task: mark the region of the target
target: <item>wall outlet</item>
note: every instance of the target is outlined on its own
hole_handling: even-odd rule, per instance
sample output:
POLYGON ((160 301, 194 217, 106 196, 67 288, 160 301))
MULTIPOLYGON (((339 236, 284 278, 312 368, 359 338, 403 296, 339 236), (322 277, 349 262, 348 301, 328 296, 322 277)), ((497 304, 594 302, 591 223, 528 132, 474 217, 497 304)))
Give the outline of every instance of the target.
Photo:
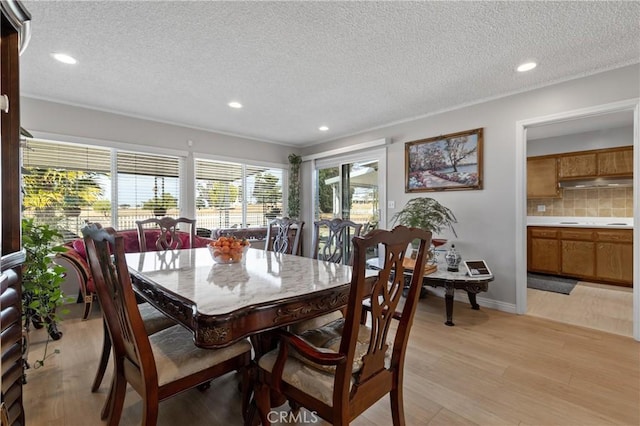
POLYGON ((388 201, 388 208, 390 209, 394 209, 395 207, 395 201, 388 201))
POLYGON ((546 210, 546 205, 542 204, 544 205, 537 205, 537 211, 540 212, 545 212, 546 210))

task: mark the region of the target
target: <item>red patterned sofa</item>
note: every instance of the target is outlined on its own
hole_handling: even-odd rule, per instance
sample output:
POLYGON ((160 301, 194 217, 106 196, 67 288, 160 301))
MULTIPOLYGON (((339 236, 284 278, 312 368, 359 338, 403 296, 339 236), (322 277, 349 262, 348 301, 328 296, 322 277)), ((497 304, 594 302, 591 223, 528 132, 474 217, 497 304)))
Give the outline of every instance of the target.
MULTIPOLYGON (((67 268, 67 279, 77 279, 80 293, 79 296, 85 304, 83 319, 87 319, 91 311, 92 305, 95 298, 95 291, 93 278, 87 260, 83 239, 76 239, 64 244, 68 251, 55 254, 54 262, 67 268)), ((124 230, 117 233, 124 236, 125 248, 125 253, 134 253, 140 251, 137 230, 124 230)), ((160 230, 146 230, 145 235, 147 247, 151 247, 155 249, 155 243, 158 238, 160 230)), ((193 245, 195 247, 205 247, 212 239, 196 236, 193 245)), ((189 232, 179 232, 178 234, 183 243, 183 247, 189 247, 189 232)))

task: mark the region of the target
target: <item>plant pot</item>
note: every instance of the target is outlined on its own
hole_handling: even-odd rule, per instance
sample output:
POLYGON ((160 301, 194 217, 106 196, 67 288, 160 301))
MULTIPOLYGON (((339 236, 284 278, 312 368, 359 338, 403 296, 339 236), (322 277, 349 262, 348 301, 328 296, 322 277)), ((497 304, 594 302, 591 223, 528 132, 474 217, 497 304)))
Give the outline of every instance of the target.
POLYGON ((167 210, 168 209, 164 208, 160 207, 161 208, 155 208, 154 207, 153 212, 155 216, 166 216, 167 210))

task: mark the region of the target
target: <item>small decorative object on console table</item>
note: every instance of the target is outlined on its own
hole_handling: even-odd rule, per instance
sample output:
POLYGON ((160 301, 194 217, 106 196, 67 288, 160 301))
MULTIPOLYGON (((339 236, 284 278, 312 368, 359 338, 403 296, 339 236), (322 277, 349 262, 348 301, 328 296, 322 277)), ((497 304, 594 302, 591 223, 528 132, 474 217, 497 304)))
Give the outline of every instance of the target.
POLYGON ((445 258, 447 265, 447 270, 453 272, 459 272, 459 267, 461 260, 461 256, 455 248, 455 244, 452 244, 450 250, 446 252, 445 258))
MULTIPOLYGON (((451 210, 441 204, 435 199, 427 197, 417 197, 408 201, 403 209, 395 213, 392 219, 393 224, 398 224, 410 227, 419 228, 430 231, 434 234, 441 232, 443 228, 449 228, 453 234, 457 237, 453 224, 457 223, 457 219, 451 210)), ((447 240, 439 239, 432 239, 432 246, 429 253, 429 264, 435 265, 437 261, 435 251, 435 247, 439 245, 444 244, 447 240)))

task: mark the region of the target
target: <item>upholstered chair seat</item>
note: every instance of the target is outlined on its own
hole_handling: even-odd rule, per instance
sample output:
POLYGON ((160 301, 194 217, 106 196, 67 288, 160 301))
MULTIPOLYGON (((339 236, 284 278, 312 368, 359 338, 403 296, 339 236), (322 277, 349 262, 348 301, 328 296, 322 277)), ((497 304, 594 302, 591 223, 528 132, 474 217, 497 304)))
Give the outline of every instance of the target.
MULTIPOLYGON (((301 355, 294 349, 284 365, 282 380, 303 392, 313 396, 332 406, 334 375, 336 367, 319 365, 301 355)), ((305 330, 297 336, 312 346, 315 351, 328 353, 338 353, 345 323, 344 317, 318 328, 305 330)), ((354 359, 352 367, 352 374, 358 373, 362 367, 362 358, 368 351, 371 329, 364 325, 359 328, 358 333, 354 359)), ((279 351, 275 349, 259 359, 259 367, 271 373, 279 351)), ((385 354, 385 363, 388 368, 391 359, 389 349, 385 354)))
POLYGON ((176 325, 148 336, 156 365, 159 386, 169 383, 194 374, 215 365, 234 358, 246 352, 251 350, 251 345, 247 339, 230 346, 216 350, 202 349, 195 346, 193 340, 193 334, 180 325, 176 325))

